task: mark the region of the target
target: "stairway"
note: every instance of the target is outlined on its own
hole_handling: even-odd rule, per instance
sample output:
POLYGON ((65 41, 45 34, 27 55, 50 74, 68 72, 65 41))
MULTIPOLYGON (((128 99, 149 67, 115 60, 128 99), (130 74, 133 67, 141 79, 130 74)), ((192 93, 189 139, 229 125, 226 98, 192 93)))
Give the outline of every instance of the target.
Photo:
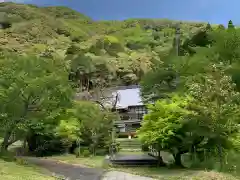
POLYGON ((138 139, 134 138, 133 139, 123 138, 119 138, 115 140, 120 144, 120 147, 121 151, 141 151, 141 143, 138 139))
POLYGON ((158 164, 158 160, 154 157, 150 156, 146 154, 138 155, 131 154, 127 155, 121 154, 116 154, 111 160, 110 158, 110 162, 114 165, 131 166, 135 167, 136 166, 156 166, 158 164))

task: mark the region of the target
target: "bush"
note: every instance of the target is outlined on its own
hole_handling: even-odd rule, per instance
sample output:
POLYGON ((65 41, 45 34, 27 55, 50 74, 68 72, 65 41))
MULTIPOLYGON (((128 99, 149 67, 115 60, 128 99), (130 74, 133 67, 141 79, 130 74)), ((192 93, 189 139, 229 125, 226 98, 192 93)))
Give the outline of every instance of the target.
POLYGON ((75 157, 79 157, 81 154, 81 148, 79 151, 79 148, 75 148, 73 153, 77 156, 75 157))
POLYGON ((55 154, 60 154, 66 151, 66 149, 65 145, 62 140, 63 139, 58 138, 53 135, 36 135, 34 134, 30 136, 27 141, 28 143, 29 153, 32 153, 37 156, 51 156, 55 154))
POLYGON ((89 148, 87 147, 80 147, 80 151, 79 152, 79 147, 75 148, 73 153, 77 156, 75 157, 78 157, 84 154, 82 153, 86 150, 90 151, 89 150, 89 148))
POLYGON ((120 143, 118 142, 113 143, 115 144, 109 145, 107 149, 109 150, 109 148, 113 148, 113 152, 116 153, 120 151, 120 143))
POLYGON ((149 146, 144 144, 142 146, 142 151, 147 152, 149 151, 149 146))
POLYGON ((85 157, 89 157, 91 153, 90 152, 90 151, 86 149, 82 152, 82 156, 85 157))
POLYGON ((119 152, 121 150, 120 146, 120 142, 116 142, 116 152, 119 152))
POLYGON ((16 163, 20 165, 28 165, 28 164, 27 160, 26 160, 22 158, 16 158, 16 163))
POLYGON ((108 152, 108 150, 106 149, 97 149, 96 151, 96 155, 101 156, 103 156, 107 154, 108 152))
POLYGON ((6 161, 15 161, 16 159, 14 155, 14 153, 7 151, 1 151, 0 154, 0 158, 6 161))

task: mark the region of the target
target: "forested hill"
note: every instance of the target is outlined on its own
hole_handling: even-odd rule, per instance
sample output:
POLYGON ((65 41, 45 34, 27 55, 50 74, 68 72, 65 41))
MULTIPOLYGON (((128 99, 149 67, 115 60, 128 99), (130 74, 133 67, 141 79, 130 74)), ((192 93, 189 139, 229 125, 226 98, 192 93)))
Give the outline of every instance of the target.
POLYGON ((180 23, 182 43, 186 38, 190 37, 199 30, 206 27, 205 23, 180 22, 163 19, 130 19, 123 21, 94 21, 82 14, 65 7, 39 7, 32 5, 27 5, 11 3, 1 3, 0 6, 1 17, 0 21, 2 29, 0 29, 0 51, 4 51, 14 52, 22 54, 35 54, 50 58, 54 57, 63 58, 71 61, 73 71, 80 68, 89 74, 96 71, 107 72, 109 79, 120 79, 122 84, 132 84, 137 83, 144 73, 150 69, 152 60, 159 61, 161 56, 167 53, 172 47, 175 34, 176 23, 180 23), (90 61, 93 66, 88 65, 90 61), (90 67, 86 70, 86 66, 90 67), (104 63, 106 66, 102 66, 104 63))

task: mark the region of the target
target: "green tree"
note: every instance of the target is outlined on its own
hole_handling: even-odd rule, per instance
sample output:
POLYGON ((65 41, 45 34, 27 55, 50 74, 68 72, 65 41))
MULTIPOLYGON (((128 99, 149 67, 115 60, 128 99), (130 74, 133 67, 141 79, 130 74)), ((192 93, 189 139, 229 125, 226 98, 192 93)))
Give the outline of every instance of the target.
POLYGON ((57 125, 55 130, 56 136, 60 137, 62 142, 65 146, 66 151, 68 152, 69 148, 73 145, 73 143, 78 141, 79 139, 80 141, 81 133, 81 125, 77 118, 71 117, 70 118, 61 120, 60 121, 59 125, 58 126, 57 125))
POLYGON ((160 100, 156 101, 154 105, 149 105, 149 113, 145 116, 141 127, 137 133, 141 141, 145 144, 151 145, 155 145, 158 151, 167 151, 173 154, 175 161, 176 166, 182 166, 181 155, 190 151, 192 143, 194 143, 189 134, 190 129, 186 129, 186 124, 189 124, 189 119, 188 121, 189 116, 193 115, 194 113, 190 111, 186 108, 189 102, 188 98, 175 96, 170 100, 160 100))
POLYGON ((4 132, 4 140, 2 144, 2 150, 5 150, 13 142, 18 139, 10 141, 13 134, 21 130, 27 131, 30 126, 39 126, 46 121, 52 121, 67 107, 71 104, 72 92, 68 82, 68 70, 64 62, 54 59, 43 59, 35 57, 17 56, 7 56, 0 59, 0 74, 1 78, 0 82, 1 122, 1 126, 4 132))
POLYGON ((83 144, 89 146, 93 155, 96 155, 97 150, 100 149, 104 149, 107 151, 109 147, 111 140, 111 133, 113 125, 113 121, 117 118, 116 114, 107 110, 103 110, 99 105, 93 102, 87 101, 78 101, 80 102, 76 102, 75 108, 75 113, 74 113, 76 118, 81 124, 81 137, 83 144))
POLYGON ((232 20, 229 20, 228 25, 228 29, 234 29, 235 27, 233 24, 232 20))
POLYGON ((217 65, 213 64, 208 70, 206 74, 194 76, 191 80, 189 80, 187 88, 188 88, 190 95, 195 99, 191 102, 196 105, 195 110, 198 114, 199 119, 203 128, 199 133, 207 139, 207 141, 204 148, 209 150, 213 149, 217 149, 218 154, 220 159, 221 165, 223 165, 223 154, 225 149, 231 148, 230 137, 234 135, 238 130, 237 126, 239 117, 239 102, 240 98, 239 93, 235 91, 235 86, 232 82, 231 78, 224 73, 224 69, 223 65, 217 65))

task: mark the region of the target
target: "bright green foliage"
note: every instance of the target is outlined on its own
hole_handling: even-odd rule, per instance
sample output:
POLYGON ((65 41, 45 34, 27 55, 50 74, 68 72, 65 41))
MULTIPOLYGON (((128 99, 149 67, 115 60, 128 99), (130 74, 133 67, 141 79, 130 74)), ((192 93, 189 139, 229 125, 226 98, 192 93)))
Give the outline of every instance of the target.
POLYGON ((175 57, 171 52, 163 57, 160 62, 154 64, 154 68, 145 74, 141 83, 142 96, 147 102, 151 102, 157 99, 154 106, 150 106, 149 113, 145 118, 139 133, 140 138, 145 142, 152 145, 156 144, 155 148, 170 151, 174 156, 176 164, 181 164, 179 158, 183 153, 188 152, 195 155, 200 161, 204 161, 207 157, 217 155, 222 165, 224 156, 226 151, 233 148, 238 150, 239 114, 239 78, 239 30, 235 29, 230 31, 223 28, 208 27, 199 31, 195 35, 183 42, 180 48, 183 52, 179 57, 175 57), (180 121, 170 119, 178 115, 179 108, 172 99, 172 94, 179 94, 191 97, 186 106, 178 105, 185 111, 190 112, 190 114, 186 114, 184 119, 188 121, 181 121, 182 118, 176 117, 180 121), (165 116, 164 112, 172 106, 174 110, 165 116), (174 131, 168 131, 173 123, 174 131), (160 143, 156 140, 160 138, 160 143), (233 85, 234 81, 237 86, 233 85))
POLYGON ((79 121, 75 118, 71 117, 69 119, 61 120, 60 121, 55 130, 56 136, 61 138, 61 140, 67 151, 71 146, 72 146, 74 142, 76 142, 80 140, 81 131, 81 125, 79 121))
POLYGON ((200 132, 206 137, 208 137, 208 145, 211 146, 215 143, 216 144, 220 143, 222 146, 227 148, 228 139, 237 129, 237 124, 239 120, 239 102, 240 98, 239 93, 235 91, 234 86, 231 81, 231 77, 224 75, 224 70, 221 66, 213 65, 209 70, 207 75, 201 76, 202 75, 196 76, 190 80, 188 87, 190 95, 192 95, 194 99, 193 103, 196 105, 197 111, 200 116, 202 115, 201 122, 206 128, 200 132))
POLYGON ((97 149, 100 148, 108 150, 108 146, 110 142, 112 128, 113 122, 117 117, 114 113, 106 111, 102 111, 101 107, 98 105, 94 103, 86 101, 79 101, 81 102, 76 102, 74 113, 75 117, 78 121, 80 123, 81 129, 81 135, 80 137, 82 141, 82 143, 90 147, 92 153, 95 154, 97 149))
POLYGON ((150 97, 156 97, 160 98, 164 97, 173 91, 181 91, 186 81, 189 77, 197 75, 199 73, 205 73, 207 68, 213 63, 217 64, 220 62, 224 63, 226 66, 225 72, 232 77, 233 81, 236 83, 238 90, 240 86, 239 71, 239 58, 240 36, 239 29, 234 29, 234 31, 230 31, 223 29, 218 29, 210 28, 209 25, 204 29, 200 30, 194 35, 190 39, 186 39, 180 47, 183 52, 180 57, 176 57, 170 53, 163 58, 162 58, 160 63, 156 63, 152 66, 156 67, 146 73, 141 82, 142 88, 142 96, 147 99, 150 97))
POLYGON ((239 29, 235 29, 237 30, 231 31, 222 30, 214 33, 213 35, 216 40, 216 41, 211 49, 212 50, 216 53, 219 54, 219 58, 221 61, 222 62, 230 64, 235 63, 239 63, 240 53, 239 55, 240 41, 240 31, 239 29))
POLYGON ((80 136, 80 131, 81 125, 78 121, 77 119, 71 118, 72 119, 65 120, 61 120, 59 124, 56 128, 56 135, 68 140, 72 142, 77 141, 80 136))
POLYGON ((182 124, 186 121, 186 117, 191 114, 191 111, 186 110, 187 100, 188 99, 177 97, 175 97, 171 100, 158 100, 154 105, 150 105, 148 106, 149 114, 145 115, 144 119, 142 123, 142 126, 138 132, 138 135, 143 142, 147 144, 153 144, 158 143, 162 149, 173 151, 172 147, 171 146, 176 143, 177 138, 175 133, 180 129, 182 128, 182 124))
MULTIPOLYGON (((217 150, 222 160, 223 154, 223 150, 232 148, 231 139, 238 131, 239 115, 239 93, 235 91, 230 78, 224 74, 224 69, 219 69, 215 66, 209 68, 206 75, 197 74, 191 78, 189 77, 187 82, 188 86, 184 91, 192 98, 182 97, 181 98, 174 96, 170 99, 157 100, 153 105, 149 105, 149 113, 145 116, 138 134, 139 137, 144 144, 155 145, 155 148, 171 152, 174 156, 176 165, 181 165, 180 156, 186 152, 195 153, 203 160, 202 154, 206 151, 211 154, 215 154, 217 150)), ((237 142, 235 141, 235 146, 237 149, 237 142)))
POLYGON ((1 65, 0 70, 1 79, 0 84, 1 119, 0 123, 5 132, 6 143, 15 131, 22 130, 26 131, 33 126, 37 129, 42 127, 45 122, 51 123, 63 110, 71 104, 72 93, 68 83, 67 69, 65 63, 56 59, 48 60, 50 59, 42 59, 34 57, 27 57, 8 56, 0 58, 0 62, 1 65))
MULTIPOLYGON (((0 51, 5 51, 16 52, 20 54, 24 53, 43 56, 48 58, 57 57, 63 59, 67 56, 73 44, 80 48, 71 54, 78 55, 78 59, 88 53, 107 62, 107 64, 111 66, 114 73, 110 72, 111 79, 121 79, 120 84, 135 84, 140 81, 144 73, 150 70, 151 60, 161 57, 165 54, 172 48, 172 44, 175 34, 175 27, 178 22, 164 19, 131 19, 123 21, 94 21, 87 17, 79 13, 65 7, 38 7, 31 5, 8 3, 1 3, 0 7, 5 16, 5 21, 12 27, 4 28, 0 34, 0 51), (81 48, 84 52, 78 52, 81 48), (133 53, 135 57, 131 58, 133 53)), ((181 29, 181 39, 186 39, 206 24, 202 23, 179 22, 181 29)), ((73 60, 70 56, 67 60, 73 60)))
POLYGON ((141 141, 145 144, 152 145, 159 151, 161 150, 170 152, 174 155, 176 165, 181 165, 181 155, 188 152, 191 152, 192 148, 195 144, 199 136, 197 136, 192 128, 196 127, 192 121, 192 117, 195 113, 187 109, 189 102, 190 98, 184 97, 175 96, 170 100, 159 100, 153 105, 149 105, 149 113, 145 116, 140 129, 137 133, 141 141))

